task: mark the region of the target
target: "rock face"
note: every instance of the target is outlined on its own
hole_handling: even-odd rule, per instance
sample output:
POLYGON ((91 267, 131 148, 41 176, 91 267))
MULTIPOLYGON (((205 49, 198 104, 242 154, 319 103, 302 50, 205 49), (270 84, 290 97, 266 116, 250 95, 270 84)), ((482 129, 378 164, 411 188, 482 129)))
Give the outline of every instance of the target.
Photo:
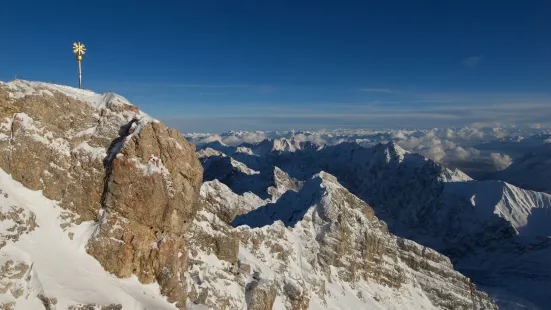
POLYGON ((181 134, 152 119, 121 97, 110 93, 102 95, 57 85, 20 81, 0 84, 0 167, 29 189, 42 190, 47 198, 58 201, 63 208, 73 211, 77 216, 72 221, 98 221, 96 232, 88 244, 87 251, 98 260, 106 270, 120 277, 130 277, 133 273, 144 283, 159 282, 163 295, 183 309, 185 305, 185 290, 178 277, 187 268, 187 246, 183 236, 194 216, 203 170, 195 154, 195 147, 186 141, 181 134))

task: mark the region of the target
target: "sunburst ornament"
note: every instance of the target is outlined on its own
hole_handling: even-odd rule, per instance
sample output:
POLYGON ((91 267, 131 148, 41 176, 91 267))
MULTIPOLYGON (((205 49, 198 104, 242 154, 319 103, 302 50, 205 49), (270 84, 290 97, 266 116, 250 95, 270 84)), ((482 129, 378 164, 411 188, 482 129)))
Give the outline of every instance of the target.
POLYGON ((82 55, 85 54, 86 50, 85 45, 80 42, 77 42, 73 43, 73 53, 82 55))
POLYGON ((77 42, 73 43, 73 51, 76 55, 76 59, 78 63, 79 79, 79 88, 83 89, 82 88, 82 75, 81 64, 83 57, 82 55, 85 54, 86 50, 85 45, 80 42, 77 42))

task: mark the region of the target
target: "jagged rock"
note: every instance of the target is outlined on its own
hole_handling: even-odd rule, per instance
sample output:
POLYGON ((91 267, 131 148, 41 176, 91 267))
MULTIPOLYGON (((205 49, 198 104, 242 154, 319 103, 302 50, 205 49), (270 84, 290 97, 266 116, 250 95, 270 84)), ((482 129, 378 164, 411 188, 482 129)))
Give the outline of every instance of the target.
MULTIPOLYGON (((2 295, 2 302, 5 302, 4 307, 8 308, 16 305, 18 300, 25 300, 25 303, 30 306, 44 304, 44 302, 41 302, 40 297, 43 291, 41 284, 34 270, 32 262, 26 261, 20 258, 8 257, 3 254, 0 258, 0 295, 2 295)), ((55 309, 55 298, 52 301, 52 307, 45 309, 55 309)))
POLYGON ((272 201, 277 201, 286 191, 291 190, 297 192, 302 184, 297 180, 292 178, 286 173, 277 167, 274 167, 273 176, 273 182, 274 186, 272 186, 267 189, 268 193, 272 196, 272 201))
POLYGON ((309 307, 309 300, 310 302, 308 291, 304 288, 306 288, 304 281, 297 282, 292 279, 285 279, 283 289, 285 296, 289 297, 290 303, 290 308, 294 310, 307 310, 309 307))
MULTIPOLYGON (((218 181, 224 184, 234 192, 245 196, 253 194, 265 200, 268 199, 275 201, 288 190, 298 191, 303 182, 293 178, 276 166, 272 168, 269 174, 262 174, 258 171, 251 169, 244 163, 236 160, 221 153, 220 155, 208 147, 197 153, 201 160, 204 170, 204 181, 218 181)), ((259 157, 245 154, 243 158, 248 162, 259 157)), ((225 220, 225 215, 221 217, 225 220)), ((235 153, 238 155, 243 153, 235 153)))
POLYGON ((186 141, 181 134, 152 119, 120 96, 110 93, 99 95, 86 91, 55 85, 21 81, 14 81, 6 84, 0 84, 0 167, 25 186, 34 190, 42 190, 47 198, 59 201, 63 208, 73 211, 78 216, 67 218, 77 222, 99 220, 96 233, 88 244, 87 251, 99 261, 105 269, 121 277, 128 277, 135 273, 143 283, 159 282, 162 293, 181 308, 185 307, 185 290, 178 278, 187 268, 187 245, 183 236, 194 216, 203 170, 195 154, 195 147, 186 141))
POLYGON ((206 212, 198 212, 196 219, 202 222, 195 222, 194 229, 190 229, 189 236, 190 243, 196 244, 206 250, 215 254, 220 259, 228 262, 232 264, 237 264, 239 247, 239 240, 235 234, 231 230, 232 227, 221 221, 215 216, 206 212), (209 234, 209 230, 202 225, 198 226, 197 223, 206 223, 207 221, 213 230, 219 232, 219 233, 213 235, 209 234))
POLYGON ((107 181, 107 192, 104 203, 107 208, 120 213, 127 218, 164 231, 171 231, 175 233, 182 233, 188 225, 186 225, 195 213, 195 202, 197 198, 202 177, 202 171, 199 162, 195 156, 195 147, 189 143, 175 129, 170 129, 158 122, 150 122, 136 134, 132 135, 130 139, 126 139, 119 153, 115 155, 112 164, 112 170, 107 181))
POLYGON ((261 280, 254 280, 249 283, 245 289, 246 293, 247 307, 248 310, 271 310, 275 300, 276 296, 276 291, 275 287, 271 281, 261 280))
POLYGON ((200 304, 205 304, 212 308, 218 308, 223 306, 229 309, 233 309, 237 306, 231 292, 239 288, 240 283, 229 283, 228 275, 234 281, 235 275, 239 273, 238 257, 239 249, 239 240, 236 234, 232 231, 232 227, 218 218, 217 216, 204 210, 200 210, 196 215, 191 227, 186 234, 186 239, 189 240, 190 252, 189 260, 188 296, 193 303, 200 304), (215 260, 219 260, 222 271, 208 276, 204 271, 204 267, 208 266, 207 262, 213 260, 213 255, 215 260), (221 287, 217 287, 210 285, 215 282, 221 282, 221 287))
POLYGON ((230 157, 224 156, 211 156, 209 157, 203 157, 201 161, 204 171, 204 181, 210 181, 217 180, 225 184, 235 192, 239 194, 243 194, 247 192, 251 192, 263 199, 269 198, 265 185, 269 180, 256 171, 250 168, 245 164, 230 157))

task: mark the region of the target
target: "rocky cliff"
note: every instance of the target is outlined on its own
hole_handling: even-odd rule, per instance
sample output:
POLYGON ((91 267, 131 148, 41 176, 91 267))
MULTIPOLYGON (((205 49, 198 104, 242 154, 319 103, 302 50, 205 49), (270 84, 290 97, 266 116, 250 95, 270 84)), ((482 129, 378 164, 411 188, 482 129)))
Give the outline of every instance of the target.
POLYGON ((94 233, 87 243, 87 252, 98 260, 106 270, 120 277, 137 276, 141 283, 158 282, 162 293, 181 308, 185 307, 186 291, 179 279, 187 268, 187 245, 183 236, 194 216, 203 170, 195 154, 195 146, 187 142, 181 134, 146 115, 122 97, 111 93, 102 95, 62 86, 17 80, 0 85, 0 167, 28 189, 42 190, 45 197, 59 202, 69 218, 65 225, 76 224, 87 221, 95 221, 94 233))

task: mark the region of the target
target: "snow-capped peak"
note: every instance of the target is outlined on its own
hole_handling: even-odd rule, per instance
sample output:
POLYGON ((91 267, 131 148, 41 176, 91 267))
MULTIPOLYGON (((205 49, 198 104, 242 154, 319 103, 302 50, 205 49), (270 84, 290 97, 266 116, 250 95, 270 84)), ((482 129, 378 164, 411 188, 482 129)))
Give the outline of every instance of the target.
POLYGON ((95 93, 89 90, 74 88, 70 86, 39 82, 20 80, 13 80, 3 84, 2 87, 5 87, 8 91, 10 98, 17 99, 31 95, 48 95, 53 96, 56 91, 71 98, 86 102, 92 107, 99 110, 106 107, 109 104, 116 105, 120 104, 133 106, 126 98, 111 92, 100 94, 95 93))
POLYGON ((273 140, 273 144, 272 151, 292 152, 296 152, 296 151, 301 149, 300 144, 301 143, 293 138, 292 139, 280 138, 282 139, 277 139, 273 140))
POLYGON ((479 181, 447 183, 445 188, 447 194, 462 197, 472 205, 477 217, 481 219, 488 219, 496 215, 506 220, 517 232, 521 236, 551 236, 551 226, 548 224, 551 220, 551 195, 522 189, 502 181, 479 181))

